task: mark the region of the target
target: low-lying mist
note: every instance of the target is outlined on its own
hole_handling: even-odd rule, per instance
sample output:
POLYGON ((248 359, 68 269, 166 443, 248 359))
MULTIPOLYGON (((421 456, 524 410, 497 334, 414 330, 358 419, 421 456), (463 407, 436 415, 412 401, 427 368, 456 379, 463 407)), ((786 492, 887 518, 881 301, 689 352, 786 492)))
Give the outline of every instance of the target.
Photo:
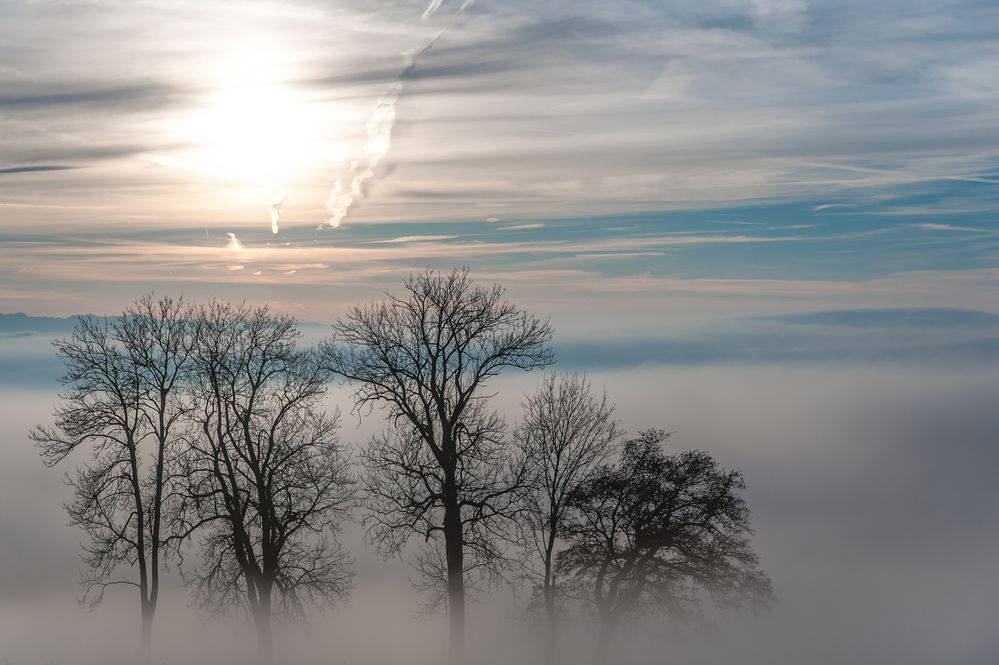
MULTIPOLYGON (((743 470, 756 533, 753 543, 773 581, 778 603, 768 615, 715 614, 711 625, 682 625, 663 616, 625 625, 615 648, 614 663, 726 663, 986 663, 999 647, 993 624, 999 607, 999 579, 994 574, 999 538, 994 522, 999 496, 992 474, 999 457, 999 374, 994 366, 956 369, 894 364, 865 367, 814 363, 795 366, 660 366, 590 374, 594 387, 605 386, 628 433, 653 425, 674 431, 671 449, 705 448, 725 466, 743 470)), ((0 657, 13 665, 135 663, 139 621, 131 588, 110 589, 103 605, 92 612, 78 607, 81 532, 66 526, 61 504, 70 497, 58 471, 45 469, 26 435, 32 425, 47 421, 56 397, 54 390, 0 392, 4 455, 0 480, 0 657)), ((343 535, 355 561, 354 587, 346 606, 310 613, 304 623, 278 623, 275 644, 278 663, 380 664, 441 662, 447 654, 447 621, 443 615, 418 616, 423 599, 409 585, 415 574, 405 560, 384 560, 367 547, 361 528, 353 524, 343 535)), ((254 645, 252 625, 239 615, 209 616, 193 606, 175 570, 168 575, 154 635, 154 662, 171 664, 248 662, 254 645)), ((478 595, 468 610, 468 659, 470 663, 542 662, 544 636, 539 625, 525 614, 529 591, 504 587, 478 595)), ((575 608, 562 634, 563 663, 589 663, 593 656, 594 624, 583 608, 575 608)), ((383 426, 378 411, 362 418, 350 413, 349 392, 339 387, 329 398, 344 411, 341 438, 355 448, 383 426)), ((496 408, 513 421, 524 393, 533 390, 541 376, 535 373, 497 379, 496 408)))

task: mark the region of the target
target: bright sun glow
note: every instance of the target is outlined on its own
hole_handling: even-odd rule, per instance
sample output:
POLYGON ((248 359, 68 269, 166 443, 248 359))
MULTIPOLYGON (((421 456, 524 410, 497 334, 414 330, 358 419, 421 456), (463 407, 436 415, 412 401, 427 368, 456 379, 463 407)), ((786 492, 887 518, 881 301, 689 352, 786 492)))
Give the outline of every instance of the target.
POLYGON ((208 90, 202 103, 174 123, 170 130, 180 143, 191 146, 160 161, 177 167, 228 180, 257 184, 277 189, 320 163, 327 163, 338 158, 338 147, 329 137, 337 122, 330 108, 309 98, 308 90, 294 86, 287 66, 280 59, 281 50, 273 46, 266 48, 258 44, 251 48, 244 42, 233 45, 209 67, 206 84, 208 90))

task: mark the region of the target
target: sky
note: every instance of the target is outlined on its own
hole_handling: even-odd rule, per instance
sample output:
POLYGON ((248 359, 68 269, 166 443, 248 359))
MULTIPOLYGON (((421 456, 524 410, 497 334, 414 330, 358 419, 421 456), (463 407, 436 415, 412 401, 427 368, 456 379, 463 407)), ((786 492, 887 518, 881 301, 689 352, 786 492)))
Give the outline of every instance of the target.
MULTIPOLYGON (((652 425, 675 431, 674 446, 703 448, 745 473, 758 550, 779 599, 772 616, 729 618, 710 634, 668 633, 669 652, 689 663, 994 663, 997 657, 999 494, 989 474, 997 462, 999 383, 999 5, 989 0, 533 0, 194 2, 187 0, 0 1, 0 420, 0 663, 128 663, 131 644, 115 638, 131 620, 131 599, 116 595, 95 613, 76 607, 77 533, 66 527, 59 470, 44 469, 25 434, 51 417, 61 371, 50 342, 71 330, 76 313, 114 314, 145 292, 267 303, 302 320, 308 341, 320 339, 348 305, 378 297, 413 271, 467 266, 476 280, 502 282, 515 303, 552 321, 559 370, 586 372, 607 391, 629 433, 652 425)), ((309 626, 281 628, 304 664, 331 652, 345 663, 431 662, 442 653, 443 619, 419 619, 405 561, 382 561, 348 528, 359 574, 349 607, 315 615, 309 626)), ((164 659, 182 663, 220 648, 219 630, 241 635, 241 622, 204 621, 172 576, 163 617, 164 659)), ((484 652, 531 646, 514 598, 503 592, 472 608, 469 630, 484 652)), ((662 646, 663 622, 634 627, 624 662, 646 663, 662 646)), ((502 376, 496 404, 511 423, 538 376, 502 376)), ((356 446, 380 426, 377 416, 345 423, 341 436, 356 446)), ((336 386, 329 404, 350 411, 348 392, 336 386)), ((585 663, 586 632, 573 645, 585 663)))
POLYGON ((528 294, 540 283, 558 300, 613 298, 630 316, 665 302, 682 315, 709 314, 735 298, 739 308, 772 311, 802 307, 954 305, 995 310, 996 224, 999 141, 999 11, 991 1, 807 2, 795 0, 636 2, 287 2, 201 3, 155 0, 132 2, 4 2, 0 27, 0 311, 53 315, 114 311, 144 289, 268 301, 307 320, 331 321, 339 304, 370 296, 413 269, 464 265, 528 294))

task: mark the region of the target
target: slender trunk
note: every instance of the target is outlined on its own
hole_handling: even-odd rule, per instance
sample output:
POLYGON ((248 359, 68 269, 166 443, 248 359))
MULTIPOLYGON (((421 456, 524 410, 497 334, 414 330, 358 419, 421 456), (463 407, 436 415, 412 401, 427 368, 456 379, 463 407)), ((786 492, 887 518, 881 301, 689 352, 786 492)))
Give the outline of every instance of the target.
MULTIPOLYGON (((158 550, 154 548, 150 570, 150 586, 147 598, 143 601, 142 612, 142 646, 143 662, 151 663, 151 644, 154 619, 157 609, 159 585, 159 564, 157 555, 158 550)), ((155 547, 159 547, 158 543, 155 547)))
POLYGON ((553 589, 546 589, 546 607, 548 623, 547 662, 550 665, 555 665, 557 661, 558 627, 558 622, 554 599, 553 589))
POLYGON ((463 539, 461 519, 456 493, 452 482, 445 500, 444 530, 448 583, 448 601, 450 637, 449 646, 449 659, 451 665, 463 665, 464 661, 465 595, 463 568, 463 539))
POLYGON ((257 601, 253 611, 253 616, 257 635, 258 651, 258 660, 261 665, 272 665, 274 658, 272 634, 271 597, 272 584, 265 580, 257 583, 257 601))
POLYGON ((617 627, 618 621, 616 615, 608 611, 607 613, 602 612, 598 637, 596 656, 596 665, 606 665, 609 661, 609 653, 617 627))
POLYGON ((556 603, 556 594, 554 566, 554 552, 556 537, 557 518, 553 516, 550 521, 548 540, 545 551, 544 562, 545 571, 544 575, 543 592, 548 626, 547 659, 548 665, 555 665, 557 658, 558 621, 556 603))
POLYGON ((141 658, 140 662, 147 665, 151 662, 151 650, 153 622, 155 613, 155 605, 143 602, 141 617, 142 628, 141 629, 141 658))
POLYGON ((144 663, 148 663, 150 659, 152 619, 154 611, 153 606, 149 601, 149 580, 147 556, 145 512, 139 480, 139 468, 136 444, 130 435, 128 445, 130 472, 130 477, 136 523, 136 531, 135 550, 139 571, 140 610, 142 623, 141 646, 141 658, 144 663))
MULTIPOLYGON (((161 545, 160 538, 160 532, 162 512, 162 494, 165 438, 160 437, 156 466, 156 485, 153 509, 150 555, 148 595, 144 595, 142 611, 142 651, 143 663, 151 663, 151 650, 152 628, 157 607, 159 587, 159 572, 160 566, 159 557, 161 545)), ((162 426, 162 410, 160 416, 161 428, 162 426)))

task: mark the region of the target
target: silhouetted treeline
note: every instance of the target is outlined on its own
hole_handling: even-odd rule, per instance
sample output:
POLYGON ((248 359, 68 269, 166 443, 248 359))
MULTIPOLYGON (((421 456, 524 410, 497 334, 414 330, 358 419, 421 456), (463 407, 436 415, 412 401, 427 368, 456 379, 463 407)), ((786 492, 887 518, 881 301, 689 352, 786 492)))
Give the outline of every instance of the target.
POLYGON ((535 394, 527 397, 515 428, 491 406, 490 380, 505 370, 536 370, 553 364, 550 325, 507 301, 502 286, 474 284, 467 271, 427 272, 405 279, 401 293, 350 309, 318 347, 303 346, 295 320, 261 307, 215 301, 202 306, 146 295, 115 318, 82 317, 70 338, 55 342, 66 372, 53 426, 36 428, 31 435, 50 466, 84 446, 92 455, 69 479, 75 496, 66 506, 72 523, 86 531, 84 599, 96 605, 110 586, 125 585, 139 589, 142 652, 148 660, 162 569, 190 549, 198 551, 197 566, 180 568, 197 602, 212 611, 241 606, 255 623, 262 661, 273 660, 272 618, 300 614, 308 606, 336 604, 349 593, 353 573, 350 555, 337 539, 343 523, 355 518, 365 525, 371 541, 384 555, 396 555, 416 536, 422 548, 414 563, 429 607, 444 607, 450 616, 450 659, 456 665, 465 661, 465 611, 467 595, 502 582, 527 581, 534 598, 524 611, 540 611, 549 634, 545 658, 556 663, 558 620, 569 603, 591 608, 600 625, 597 658, 606 661, 618 623, 640 612, 659 611, 678 616, 699 612, 709 598, 725 604, 766 604, 772 593, 749 542, 750 524, 740 474, 724 470, 705 452, 668 453, 665 433, 654 429, 622 443, 624 431, 606 394, 596 394, 585 376, 546 375, 535 394), (325 413, 322 404, 334 380, 352 387, 355 412, 383 411, 387 428, 361 447, 358 470, 338 437, 339 413, 325 413))

